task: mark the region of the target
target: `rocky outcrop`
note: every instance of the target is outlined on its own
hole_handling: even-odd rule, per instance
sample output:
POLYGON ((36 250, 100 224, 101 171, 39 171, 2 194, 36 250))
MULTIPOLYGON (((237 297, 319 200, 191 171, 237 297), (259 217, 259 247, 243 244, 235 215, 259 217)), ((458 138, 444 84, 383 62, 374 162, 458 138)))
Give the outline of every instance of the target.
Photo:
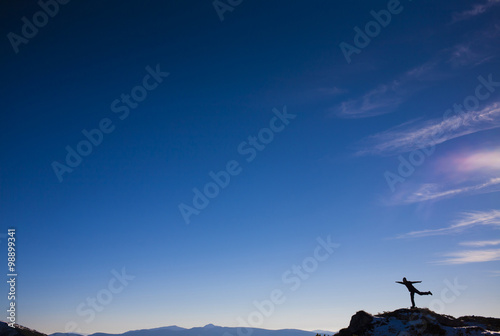
POLYGON ((349 326, 339 331, 338 336, 387 336, 391 335, 406 336, 414 335, 423 336, 468 336, 491 335, 497 334, 500 330, 500 319, 472 316, 467 316, 456 318, 446 315, 439 314, 427 309, 415 308, 417 309, 400 309, 390 312, 386 312, 375 315, 371 315, 363 311, 358 311, 351 319, 349 326))
POLYGON ((350 323, 348 327, 340 330, 337 335, 340 336, 363 335, 367 331, 371 329, 371 325, 374 317, 364 311, 359 311, 351 317, 350 323))

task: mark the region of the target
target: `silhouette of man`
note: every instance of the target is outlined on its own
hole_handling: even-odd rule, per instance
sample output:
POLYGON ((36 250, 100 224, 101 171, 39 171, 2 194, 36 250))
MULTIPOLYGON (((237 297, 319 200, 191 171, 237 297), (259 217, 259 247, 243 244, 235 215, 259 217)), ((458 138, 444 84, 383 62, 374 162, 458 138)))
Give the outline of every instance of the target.
POLYGON ((414 287, 413 284, 416 283, 420 283, 423 281, 406 281, 408 280, 404 277, 402 282, 400 281, 396 281, 396 283, 402 284, 406 286, 410 293, 411 300, 412 304, 412 307, 410 308, 415 308, 415 304, 414 297, 415 293, 419 294, 420 295, 431 295, 433 294, 429 291, 425 292, 421 292, 414 287))

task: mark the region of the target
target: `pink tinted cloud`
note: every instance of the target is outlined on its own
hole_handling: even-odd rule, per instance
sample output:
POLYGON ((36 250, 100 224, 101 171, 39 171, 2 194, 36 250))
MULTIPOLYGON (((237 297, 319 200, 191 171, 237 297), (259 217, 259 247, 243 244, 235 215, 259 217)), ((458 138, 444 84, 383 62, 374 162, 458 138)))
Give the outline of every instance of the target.
POLYGON ((495 149, 487 151, 479 151, 465 156, 460 160, 460 164, 458 165, 458 169, 465 172, 478 171, 485 171, 483 170, 492 171, 500 171, 500 148, 495 149))

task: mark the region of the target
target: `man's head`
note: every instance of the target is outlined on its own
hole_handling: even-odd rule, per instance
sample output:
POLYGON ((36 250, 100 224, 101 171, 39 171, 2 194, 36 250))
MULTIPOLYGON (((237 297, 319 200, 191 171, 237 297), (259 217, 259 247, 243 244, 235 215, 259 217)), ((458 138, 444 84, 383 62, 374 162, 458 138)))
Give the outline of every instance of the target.
POLYGON ((407 282, 407 280, 404 276, 403 281, 403 282, 407 282))

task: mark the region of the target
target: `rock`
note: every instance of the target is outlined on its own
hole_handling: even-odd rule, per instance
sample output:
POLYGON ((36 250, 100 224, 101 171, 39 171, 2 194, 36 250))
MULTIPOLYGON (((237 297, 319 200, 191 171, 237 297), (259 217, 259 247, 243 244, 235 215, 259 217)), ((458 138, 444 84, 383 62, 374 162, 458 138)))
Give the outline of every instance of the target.
POLYGON ((354 315, 352 316, 348 328, 341 329, 337 335, 339 336, 343 336, 362 335, 366 329, 369 329, 373 320, 373 316, 369 314, 364 311, 359 311, 354 315))

